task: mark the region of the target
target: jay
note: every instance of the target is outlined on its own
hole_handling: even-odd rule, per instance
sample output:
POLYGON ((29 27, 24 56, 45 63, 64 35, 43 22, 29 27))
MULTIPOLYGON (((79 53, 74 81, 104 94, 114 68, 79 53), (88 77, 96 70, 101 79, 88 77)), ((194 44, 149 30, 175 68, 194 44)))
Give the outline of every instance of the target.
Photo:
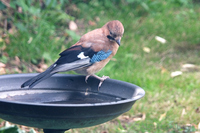
POLYGON ((60 58, 45 71, 30 79, 25 82, 21 85, 21 88, 28 86, 29 88, 33 88, 35 85, 44 80, 48 78, 54 74, 59 72, 70 71, 72 70, 80 74, 86 75, 85 81, 87 84, 87 79, 91 76, 93 76, 98 79, 100 80, 100 82, 98 88, 102 85, 103 81, 110 77, 106 76, 100 77, 95 75, 95 73, 101 70, 110 60, 116 53, 120 45, 120 41, 122 36, 124 32, 124 28, 121 22, 117 20, 113 20, 113 21, 108 22, 102 27, 89 32, 82 36, 78 42, 73 45, 69 48, 60 53, 60 58))

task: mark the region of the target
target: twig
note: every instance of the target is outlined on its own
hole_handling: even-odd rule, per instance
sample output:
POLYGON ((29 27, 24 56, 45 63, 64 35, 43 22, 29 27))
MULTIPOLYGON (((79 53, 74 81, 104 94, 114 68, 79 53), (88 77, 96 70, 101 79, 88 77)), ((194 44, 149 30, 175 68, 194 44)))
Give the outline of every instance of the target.
POLYGON ((7 29, 7 17, 4 21, 4 33, 6 33, 7 29))
POLYGON ((0 1, 9 8, 11 7, 9 3, 7 2, 9 1, 3 0, 0 1))

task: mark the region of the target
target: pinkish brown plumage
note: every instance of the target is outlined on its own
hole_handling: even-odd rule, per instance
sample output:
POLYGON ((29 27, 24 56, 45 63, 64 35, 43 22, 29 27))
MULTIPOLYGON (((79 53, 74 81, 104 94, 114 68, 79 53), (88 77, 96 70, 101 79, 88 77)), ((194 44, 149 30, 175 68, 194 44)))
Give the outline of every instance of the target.
POLYGON ((124 28, 121 22, 117 20, 114 20, 107 23, 103 26, 102 27, 89 32, 82 36, 78 42, 67 49, 61 53, 60 54, 60 58, 52 65, 45 71, 36 76, 22 84, 21 87, 24 87, 29 86, 29 88, 31 88, 43 80, 51 76, 56 73, 60 72, 73 70, 77 72, 78 73, 86 75, 86 83, 89 76, 93 76, 99 79, 100 81, 99 88, 103 82, 106 78, 109 78, 106 76, 102 77, 102 78, 95 75, 95 73, 101 70, 110 60, 116 53, 120 45, 120 41, 122 36, 124 32, 124 28))

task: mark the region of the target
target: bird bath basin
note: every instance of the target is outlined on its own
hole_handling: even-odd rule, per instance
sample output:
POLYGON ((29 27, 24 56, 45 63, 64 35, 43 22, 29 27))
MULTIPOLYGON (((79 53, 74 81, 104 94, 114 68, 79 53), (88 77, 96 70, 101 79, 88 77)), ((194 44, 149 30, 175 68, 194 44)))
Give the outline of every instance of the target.
POLYGON ((24 88, 20 88, 21 84, 30 78, 37 74, 13 74, 11 75, 0 75, 0 118, 17 124, 24 125, 32 127, 42 128, 45 133, 62 133, 66 130, 74 128, 80 128, 92 126, 106 122, 130 110, 132 106, 137 100, 141 98, 145 95, 145 91, 141 88, 133 84, 121 81, 110 79, 106 79, 98 92, 98 87, 99 81, 91 76, 88 80, 88 83, 85 83, 85 76, 83 76, 60 74, 55 75, 43 81, 31 89, 24 88))

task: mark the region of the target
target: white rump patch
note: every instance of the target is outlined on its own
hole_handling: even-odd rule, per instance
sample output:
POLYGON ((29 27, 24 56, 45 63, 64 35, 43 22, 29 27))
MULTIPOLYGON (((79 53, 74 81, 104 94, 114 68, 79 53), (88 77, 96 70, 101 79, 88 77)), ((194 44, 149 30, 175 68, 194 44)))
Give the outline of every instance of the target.
POLYGON ((81 59, 89 58, 87 57, 89 56, 85 56, 84 53, 84 52, 81 52, 77 57, 81 59))

